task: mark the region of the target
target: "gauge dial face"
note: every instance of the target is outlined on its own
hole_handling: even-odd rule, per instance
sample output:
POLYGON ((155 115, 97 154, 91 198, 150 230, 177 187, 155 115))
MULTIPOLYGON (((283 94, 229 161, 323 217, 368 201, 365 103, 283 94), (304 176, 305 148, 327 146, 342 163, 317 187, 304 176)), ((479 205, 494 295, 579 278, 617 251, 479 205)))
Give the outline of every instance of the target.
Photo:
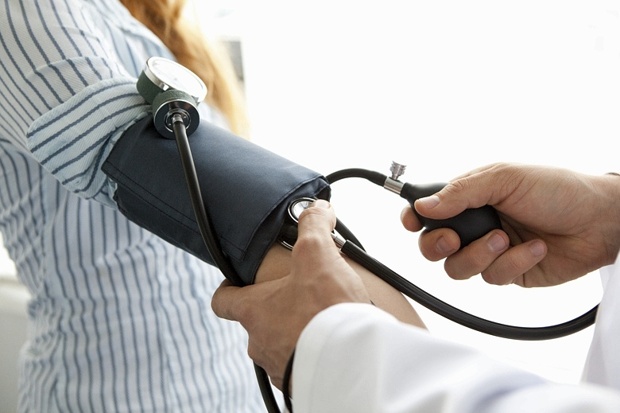
POLYGON ((171 60, 159 57, 152 57, 147 62, 145 73, 150 80, 163 90, 174 89, 188 93, 195 98, 197 102, 201 102, 206 97, 207 89, 203 81, 198 76, 188 69, 181 65, 171 60))

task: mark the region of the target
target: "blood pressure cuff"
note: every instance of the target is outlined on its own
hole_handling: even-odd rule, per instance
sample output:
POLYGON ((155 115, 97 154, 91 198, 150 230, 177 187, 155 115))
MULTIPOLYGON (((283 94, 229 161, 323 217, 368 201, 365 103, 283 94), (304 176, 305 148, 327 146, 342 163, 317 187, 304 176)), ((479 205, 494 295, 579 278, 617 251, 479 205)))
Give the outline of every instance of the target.
MULTIPOLYGON (((329 198, 329 184, 321 175, 206 122, 202 122, 189 139, 204 202, 223 252, 245 284, 253 283, 258 266, 273 242, 277 239, 291 201, 301 197, 329 198)), ((175 141, 163 138, 156 132, 150 115, 131 127, 118 141, 101 169, 118 185, 114 197, 119 209, 127 218, 180 248, 211 264, 214 263, 201 237, 192 207, 177 147, 175 141)))

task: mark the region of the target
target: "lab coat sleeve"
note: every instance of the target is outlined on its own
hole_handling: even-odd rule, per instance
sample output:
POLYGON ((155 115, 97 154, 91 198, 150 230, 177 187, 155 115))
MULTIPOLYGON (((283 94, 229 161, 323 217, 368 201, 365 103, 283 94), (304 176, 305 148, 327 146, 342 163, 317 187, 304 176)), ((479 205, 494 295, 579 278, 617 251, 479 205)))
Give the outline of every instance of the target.
POLYGON ((602 268, 600 272, 604 289, 604 294, 600 303, 592 342, 584 369, 583 380, 593 383, 602 384, 620 389, 620 353, 618 349, 618 338, 620 334, 620 264, 618 260, 614 265, 602 268))
POLYGON ((371 412, 394 413, 398 412, 491 413, 543 412, 547 413, 620 412, 620 394, 608 389, 591 385, 576 385, 556 384, 488 357, 473 349, 434 337, 424 330, 401 323, 388 314, 370 305, 360 304, 341 304, 329 308, 318 314, 303 331, 297 346, 293 372, 293 405, 295 413, 327 412, 371 412))

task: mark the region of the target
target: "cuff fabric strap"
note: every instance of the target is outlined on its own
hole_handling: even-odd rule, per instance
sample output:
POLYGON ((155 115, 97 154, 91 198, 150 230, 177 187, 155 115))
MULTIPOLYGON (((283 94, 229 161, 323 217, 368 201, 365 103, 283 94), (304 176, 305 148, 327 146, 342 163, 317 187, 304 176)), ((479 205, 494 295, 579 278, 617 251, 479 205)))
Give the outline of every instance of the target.
MULTIPOLYGON (((294 163, 252 143, 206 122, 202 122, 189 139, 205 205, 213 223, 223 251, 245 284, 252 284, 259 265, 268 249, 277 238, 291 201, 301 197, 329 198, 329 186, 324 176, 294 163)), ((150 115, 131 127, 114 146, 102 169, 117 185, 114 198, 121 212, 131 220, 173 244, 212 264, 212 259, 204 244, 194 217, 175 140, 163 139, 157 132, 150 115)))

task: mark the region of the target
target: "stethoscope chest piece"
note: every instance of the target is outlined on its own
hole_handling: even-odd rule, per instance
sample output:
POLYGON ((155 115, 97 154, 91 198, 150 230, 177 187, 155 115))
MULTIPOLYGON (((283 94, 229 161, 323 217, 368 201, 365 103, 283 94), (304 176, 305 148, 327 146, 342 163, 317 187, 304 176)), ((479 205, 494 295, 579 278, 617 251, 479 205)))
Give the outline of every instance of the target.
POLYGON ((315 200, 316 199, 306 197, 302 197, 293 201, 289 204, 288 211, 289 216, 295 223, 299 223, 299 218, 303 211, 310 207, 315 200))

